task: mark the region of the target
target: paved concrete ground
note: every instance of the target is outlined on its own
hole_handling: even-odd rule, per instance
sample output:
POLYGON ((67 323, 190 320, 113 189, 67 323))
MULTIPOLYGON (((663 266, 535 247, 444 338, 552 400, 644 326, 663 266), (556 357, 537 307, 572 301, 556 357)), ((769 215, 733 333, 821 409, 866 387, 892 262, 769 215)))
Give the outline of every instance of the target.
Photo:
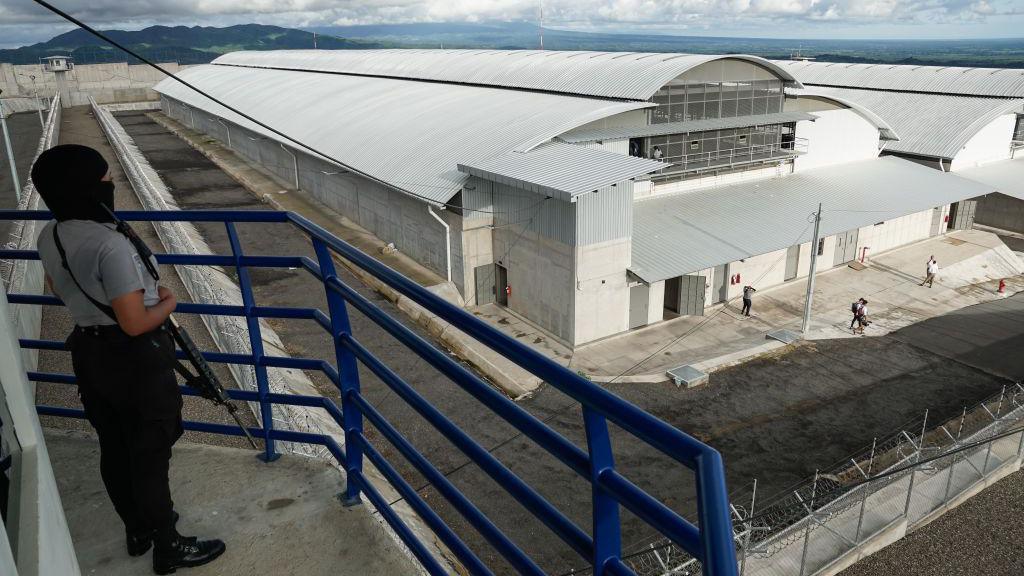
MULTIPOLYGON (((108 161, 115 186, 115 200, 117 208, 140 210, 141 206, 112 150, 87 106, 63 109, 60 143, 89 145, 100 151, 108 161)), ((63 307, 44 307, 41 328, 41 339, 64 341, 73 326, 70 316, 63 307)), ((80 407, 75 387, 59 384, 39 383, 37 387, 37 403, 56 406, 80 407)), ((186 419, 231 424, 235 423, 222 408, 213 406, 210 402, 192 397, 186 397, 184 415, 186 419)), ((71 374, 70 355, 65 352, 52 352, 44 351, 39 353, 39 371, 71 374)), ((178 319, 187 329, 202 349, 213 349, 213 343, 206 328, 198 318, 190 315, 179 315, 178 319)), ((183 441, 209 443, 240 447, 247 445, 243 439, 232 437, 187 432, 183 441)), ((161 283, 174 291, 180 301, 188 302, 188 295, 172 267, 161 266, 161 283)), ((43 417, 42 424, 46 427, 89 430, 88 423, 83 420, 43 417)), ((161 246, 152 225, 137 222, 134 227, 143 239, 153 248, 161 246)), ((226 386, 233 386, 233 381, 228 370, 216 364, 217 375, 226 386)), ((255 419, 247 416, 249 422, 255 426, 255 419)))
POLYGON ((896 573, 905 576, 1017 576, 1024 573, 1024 555, 1020 550, 1024 535, 1024 524, 1019 520, 1024 509, 1024 470, 1010 475, 931 523, 842 572, 840 576, 888 576, 896 573))
MULTIPOLYGON (((417 574, 417 568, 364 507, 344 508, 336 497, 342 483, 339 471, 324 462, 300 456, 284 456, 273 466, 264 465, 245 450, 188 444, 175 446, 169 481, 180 518, 177 528, 181 534, 221 538, 228 547, 224 555, 209 565, 182 571, 190 576, 274 576, 286 574, 316 575, 387 576, 417 574)), ((99 473, 99 451, 97 442, 87 435, 50 431, 46 439, 82 573, 109 576, 138 576, 151 574, 152 552, 135 558, 127 556, 123 526, 107 500, 99 473)))
MULTIPOLYGON (((39 144, 42 131, 36 112, 26 113, 12 114, 6 121, 12 144, 17 169, 21 186, 25 185, 29 178, 30 169, 39 144)), ((7 152, 2 136, 0 136, 0 209, 16 209, 17 201, 11 175, 7 152)), ((8 222, 0 221, 0 244, 6 243, 8 222)))
MULTIPOLYGON (((615 384, 607 388, 682 429, 704 438, 724 453, 731 486, 737 489, 756 476, 764 494, 771 494, 869 444, 874 436, 885 436, 926 409, 952 413, 997 391, 1005 380, 890 337, 818 341, 718 373, 710 386, 687 391, 668 384, 649 385, 615 384)), ((353 333, 441 411, 584 528, 589 527, 589 490, 585 483, 398 344, 359 313, 352 312, 353 333)), ((380 381, 361 370, 362 393, 459 488, 548 571, 557 575, 585 563, 564 545, 400 401, 380 381)), ((260 208, 252 195, 246 196, 203 156, 141 115, 123 114, 118 117, 157 170, 165 177, 182 207, 260 208)), ((632 480, 683 512, 693 517, 692 474, 613 429, 618 464, 632 480)), ((558 391, 546 386, 519 404, 579 445, 585 444, 579 408, 558 391)), ((286 270, 257 278, 257 301, 267 305, 322 306, 319 287, 286 270)), ((499 574, 511 570, 409 466, 400 463, 399 470, 499 574)), ((303 323, 282 322, 275 326, 292 354, 331 358, 327 341, 303 323)), ((304 253, 309 248, 280 231, 264 227, 255 232, 242 230, 244 245, 255 253, 304 253)), ((626 550, 642 546, 649 534, 634 517, 624 514, 626 550)), ((345 273, 344 280, 388 312, 402 318, 391 304, 345 273)), ((372 429, 368 435, 393 463, 403 459, 372 429)), ((214 250, 223 250, 222 232, 208 229, 214 250)))
MULTIPOLYGON (((844 266, 819 274, 816 280, 810 339, 850 337, 850 303, 860 297, 867 298, 873 324, 865 334, 875 336, 966 306, 1000 298, 996 291, 999 278, 1006 277, 1009 294, 1024 288, 1024 264, 993 234, 977 231, 960 231, 890 251, 872 258, 867 268, 859 271, 844 266), (934 288, 920 287, 921 273, 929 255, 934 255, 942 267, 934 288)), ((799 331, 806 288, 805 280, 757 292, 751 317, 742 317, 738 300, 708 311, 704 317, 682 317, 580 347, 573 356, 573 367, 599 380, 621 376, 618 380, 644 382, 662 381, 668 368, 695 363, 705 371, 736 361, 735 357, 764 350, 768 332, 782 328, 799 331)))

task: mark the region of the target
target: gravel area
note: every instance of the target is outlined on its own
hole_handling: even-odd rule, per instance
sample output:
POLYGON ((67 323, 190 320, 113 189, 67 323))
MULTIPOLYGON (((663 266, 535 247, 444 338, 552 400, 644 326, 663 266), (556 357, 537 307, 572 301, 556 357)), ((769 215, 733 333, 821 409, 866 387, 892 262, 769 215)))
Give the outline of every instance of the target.
POLYGON ((1024 539, 1024 526, 1021 522, 1021 514, 1024 509, 1024 470, 1010 475, 931 523, 842 572, 840 576, 889 576, 895 574, 902 576, 1018 576, 1024 573, 1024 554, 1019 550, 1024 539))

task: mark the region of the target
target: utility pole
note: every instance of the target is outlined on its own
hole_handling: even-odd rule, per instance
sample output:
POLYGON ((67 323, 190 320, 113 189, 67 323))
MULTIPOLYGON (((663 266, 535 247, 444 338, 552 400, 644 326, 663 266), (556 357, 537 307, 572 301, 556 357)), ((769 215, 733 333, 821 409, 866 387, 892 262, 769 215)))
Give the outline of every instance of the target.
POLYGON ((815 214, 813 238, 810 246, 811 252, 810 269, 809 269, 806 295, 804 311, 801 328, 801 331, 806 337, 809 327, 813 297, 813 293, 816 270, 816 263, 818 251, 820 221, 821 221, 822 206, 820 202, 818 209, 815 214))
POLYGON ((316 49, 317 49, 317 36, 316 32, 313 32, 313 48, 316 49))
POLYGON ((539 38, 539 48, 542 52, 544 50, 543 37, 543 0, 540 0, 540 15, 539 38))
MULTIPOLYGON (((2 100, 0 100, 0 127, 2 131, 12 178, 17 201, 20 205, 21 193, 21 189, 11 141, 7 126, 3 108, 2 100)), ((2 90, 0 90, 0 95, 2 95, 2 90)))

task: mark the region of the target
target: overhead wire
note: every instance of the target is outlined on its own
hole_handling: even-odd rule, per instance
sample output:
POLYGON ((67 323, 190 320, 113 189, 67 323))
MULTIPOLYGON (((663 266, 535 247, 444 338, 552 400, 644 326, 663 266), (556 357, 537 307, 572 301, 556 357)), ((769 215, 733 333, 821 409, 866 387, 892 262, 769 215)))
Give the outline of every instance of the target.
MULTIPOLYGON (((313 154, 320 156, 357 175, 423 201, 455 209, 484 213, 496 213, 492 211, 464 208, 446 201, 442 202, 424 195, 402 188, 397 187, 394 183, 383 180, 353 167, 338 159, 314 147, 267 124, 212 95, 148 59, 57 7, 44 0, 31 0, 49 11, 124 52, 179 83, 198 94, 295 145, 313 154)), ((429 185, 407 182, 419 186, 431 187, 429 185)))

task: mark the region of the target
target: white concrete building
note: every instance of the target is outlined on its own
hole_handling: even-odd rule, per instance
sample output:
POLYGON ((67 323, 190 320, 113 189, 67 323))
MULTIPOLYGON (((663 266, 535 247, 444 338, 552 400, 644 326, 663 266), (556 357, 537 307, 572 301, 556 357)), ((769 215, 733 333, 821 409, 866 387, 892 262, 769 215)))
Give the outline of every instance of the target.
POLYGON ((763 287, 806 276, 811 248, 808 217, 820 203, 825 205, 818 264, 821 269, 938 233, 933 214, 950 203, 992 192, 992 188, 896 158, 878 158, 880 151, 903 136, 870 107, 824 90, 807 90, 780 65, 751 56, 522 51, 380 50, 233 53, 182 72, 181 77, 266 125, 254 122, 169 79, 157 86, 164 112, 214 137, 317 198, 444 277, 449 278, 469 306, 497 301, 569 345, 578 345, 683 314, 702 314, 705 306, 735 297, 747 282, 763 287))
POLYGON ((888 144, 883 153, 901 156, 943 171, 955 172, 995 187, 998 193, 952 205, 946 224, 950 228, 968 228, 975 222, 1024 232, 1024 160, 1019 160, 1024 143, 1024 71, 1008 69, 830 63, 799 61, 775 61, 805 84, 805 90, 792 90, 793 94, 810 91, 829 95, 862 105, 878 114, 900 134, 899 141, 888 144))

